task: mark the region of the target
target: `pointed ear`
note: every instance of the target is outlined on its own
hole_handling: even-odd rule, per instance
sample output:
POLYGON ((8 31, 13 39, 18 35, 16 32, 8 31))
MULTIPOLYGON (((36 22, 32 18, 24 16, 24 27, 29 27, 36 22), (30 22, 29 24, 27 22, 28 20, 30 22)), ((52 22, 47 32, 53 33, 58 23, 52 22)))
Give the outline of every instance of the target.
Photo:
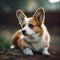
POLYGON ((44 23, 45 16, 45 12, 43 8, 38 8, 34 14, 34 16, 33 16, 38 23, 44 23))
POLYGON ((19 25, 20 24, 24 21, 24 19, 26 16, 23 12, 22 10, 17 10, 16 12, 16 16, 19 21, 19 25))

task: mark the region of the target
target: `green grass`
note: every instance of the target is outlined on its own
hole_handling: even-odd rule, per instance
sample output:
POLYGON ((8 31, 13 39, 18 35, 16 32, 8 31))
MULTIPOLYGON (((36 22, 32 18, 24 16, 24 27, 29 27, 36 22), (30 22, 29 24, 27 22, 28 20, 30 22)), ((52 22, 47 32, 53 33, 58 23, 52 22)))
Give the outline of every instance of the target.
POLYGON ((10 38, 9 38, 5 36, 0 36, 0 51, 6 51, 10 50, 11 42, 10 38))

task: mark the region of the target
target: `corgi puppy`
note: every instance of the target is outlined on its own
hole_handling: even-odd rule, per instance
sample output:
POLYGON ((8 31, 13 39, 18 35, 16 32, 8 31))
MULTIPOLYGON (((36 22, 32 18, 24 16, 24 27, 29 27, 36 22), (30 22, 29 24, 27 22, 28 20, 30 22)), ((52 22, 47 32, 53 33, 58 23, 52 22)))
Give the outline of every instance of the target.
POLYGON ((28 18, 23 12, 24 11, 18 10, 16 12, 16 16, 18 20, 20 25, 22 28, 23 29, 18 30, 12 37, 12 44, 11 49, 17 46, 18 46, 18 48, 22 50, 22 52, 26 55, 33 55, 33 51, 36 52, 41 51, 43 55, 49 55, 49 54, 48 50, 50 41, 50 36, 45 25, 44 26, 45 16, 45 12, 43 8, 41 7, 37 9, 33 16, 33 17, 28 18))

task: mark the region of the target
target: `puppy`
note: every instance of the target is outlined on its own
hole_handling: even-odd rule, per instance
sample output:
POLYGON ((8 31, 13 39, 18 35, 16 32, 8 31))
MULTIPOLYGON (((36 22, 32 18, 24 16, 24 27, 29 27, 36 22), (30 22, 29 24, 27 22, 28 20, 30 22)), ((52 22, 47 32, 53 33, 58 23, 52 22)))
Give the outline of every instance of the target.
POLYGON ((12 44, 11 49, 17 46, 18 46, 18 48, 22 50, 22 52, 26 55, 33 55, 33 51, 36 52, 41 51, 43 55, 49 55, 48 49, 49 47, 50 40, 50 36, 45 25, 44 26, 45 16, 45 12, 43 8, 41 7, 37 9, 33 16, 34 17, 27 18, 27 16, 22 12, 24 11, 18 10, 16 12, 16 16, 18 20, 20 25, 22 28, 23 29, 18 30, 12 37, 12 44))

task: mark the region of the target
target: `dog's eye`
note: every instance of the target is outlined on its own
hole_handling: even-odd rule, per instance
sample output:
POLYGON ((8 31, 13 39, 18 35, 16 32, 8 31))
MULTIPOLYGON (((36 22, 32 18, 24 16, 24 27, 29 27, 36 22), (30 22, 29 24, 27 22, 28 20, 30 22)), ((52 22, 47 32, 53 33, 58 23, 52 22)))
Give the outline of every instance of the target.
POLYGON ((23 28, 25 25, 24 23, 23 28))
POLYGON ((29 27, 33 27, 35 25, 29 24, 29 27))

